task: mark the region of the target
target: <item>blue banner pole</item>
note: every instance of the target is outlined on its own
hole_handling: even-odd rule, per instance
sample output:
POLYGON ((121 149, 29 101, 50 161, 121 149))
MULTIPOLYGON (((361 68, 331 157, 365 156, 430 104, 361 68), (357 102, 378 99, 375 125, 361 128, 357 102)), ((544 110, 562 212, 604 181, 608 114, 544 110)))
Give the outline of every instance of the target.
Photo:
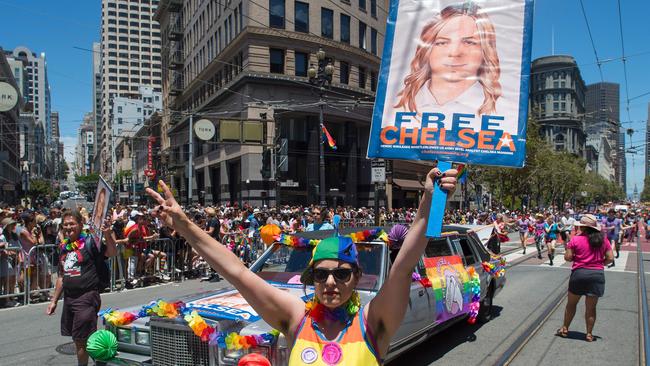
MULTIPOLYGON (((428 237, 439 237, 441 233, 447 197, 447 192, 442 190, 437 181, 434 185, 434 191, 430 211, 426 235, 428 237)), ((444 161, 438 161, 438 169, 443 172, 451 169, 452 163, 444 161)))

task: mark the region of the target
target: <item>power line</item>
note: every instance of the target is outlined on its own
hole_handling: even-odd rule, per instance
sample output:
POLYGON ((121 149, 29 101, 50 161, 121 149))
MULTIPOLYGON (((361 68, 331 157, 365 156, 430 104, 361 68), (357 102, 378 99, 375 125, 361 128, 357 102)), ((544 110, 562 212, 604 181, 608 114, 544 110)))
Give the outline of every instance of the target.
POLYGON ((595 44, 586 14, 584 7, 583 0, 579 0, 582 12, 587 28, 592 47, 598 67, 601 80, 601 82, 605 82, 604 81, 601 65, 596 49, 595 44))
POLYGON ((630 97, 628 83, 628 79, 626 62, 624 42, 622 17, 620 0, 617 0, 617 6, 619 22, 620 37, 622 53, 622 60, 624 72, 624 77, 626 93, 626 108, 628 116, 628 120, 631 120, 629 108, 630 97))

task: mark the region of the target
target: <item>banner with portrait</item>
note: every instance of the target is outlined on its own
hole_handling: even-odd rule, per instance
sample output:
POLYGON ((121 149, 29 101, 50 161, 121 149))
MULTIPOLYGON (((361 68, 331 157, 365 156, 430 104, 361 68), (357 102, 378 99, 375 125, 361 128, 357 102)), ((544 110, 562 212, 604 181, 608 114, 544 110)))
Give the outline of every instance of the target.
POLYGON ((90 222, 88 223, 95 242, 99 249, 101 245, 102 234, 101 229, 104 219, 106 216, 110 203, 111 198, 113 191, 105 180, 100 175, 99 179, 90 222))
POLYGON ((391 2, 379 81, 373 115, 368 151, 368 158, 382 158, 416 160, 435 160, 517 167, 524 166, 532 28, 533 0, 482 0, 470 1, 448 0, 396 0, 391 2))

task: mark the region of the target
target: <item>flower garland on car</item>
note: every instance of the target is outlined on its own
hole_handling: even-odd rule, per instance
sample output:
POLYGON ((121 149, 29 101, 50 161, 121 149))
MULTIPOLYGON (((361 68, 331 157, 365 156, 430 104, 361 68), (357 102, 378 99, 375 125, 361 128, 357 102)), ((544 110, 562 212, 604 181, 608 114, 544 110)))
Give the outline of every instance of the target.
POLYGON ((196 336, 200 337, 203 342, 207 342, 212 346, 216 345, 220 348, 231 350, 247 349, 261 345, 269 345, 274 343, 277 339, 280 333, 275 329, 267 333, 256 335, 241 335, 234 332, 228 333, 219 331, 214 327, 208 325, 202 317, 195 311, 188 307, 181 301, 170 303, 160 300, 156 300, 141 308, 138 314, 114 310, 110 308, 101 311, 97 314, 108 323, 114 326, 127 325, 139 318, 155 315, 160 317, 171 318, 176 318, 180 316, 185 320, 196 336))
MULTIPOLYGON (((499 262, 495 265, 494 263, 490 262, 482 262, 482 266, 485 272, 487 272, 491 275, 495 276, 497 278, 503 277, 505 274, 506 259, 503 257, 499 257, 499 262)), ((493 258, 496 259, 498 258, 493 258)))
POLYGON ((71 242, 70 238, 66 238, 61 242, 60 247, 62 254, 65 253, 83 249, 85 245, 86 239, 88 235, 82 231, 79 236, 79 237, 76 241, 72 242, 71 242))
POLYGON ((473 324, 475 323, 479 313, 481 297, 481 293, 480 278, 473 266, 468 267, 468 273, 470 277, 469 286, 470 291, 471 301, 469 305, 469 314, 468 323, 473 324))
MULTIPOLYGON (((265 225, 260 228, 260 236, 266 245, 270 245, 276 242, 288 246, 298 248, 303 248, 316 246, 321 240, 319 239, 309 239, 288 234, 282 232, 282 230, 276 225, 268 224, 270 225, 265 225)), ((388 235, 382 228, 375 228, 352 233, 344 236, 350 237, 354 243, 369 241, 376 239, 379 239, 385 242, 388 242, 388 235)))

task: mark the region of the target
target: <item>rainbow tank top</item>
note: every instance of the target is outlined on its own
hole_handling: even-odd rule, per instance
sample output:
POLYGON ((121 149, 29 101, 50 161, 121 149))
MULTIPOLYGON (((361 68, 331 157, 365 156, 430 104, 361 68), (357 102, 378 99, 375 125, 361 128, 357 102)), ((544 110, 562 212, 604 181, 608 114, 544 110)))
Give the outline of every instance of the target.
POLYGON ((349 365, 381 365, 380 361, 365 326, 363 319, 363 308, 357 313, 335 341, 328 341, 307 313, 297 330, 294 344, 289 359, 289 366, 306 365, 320 366, 349 365))

